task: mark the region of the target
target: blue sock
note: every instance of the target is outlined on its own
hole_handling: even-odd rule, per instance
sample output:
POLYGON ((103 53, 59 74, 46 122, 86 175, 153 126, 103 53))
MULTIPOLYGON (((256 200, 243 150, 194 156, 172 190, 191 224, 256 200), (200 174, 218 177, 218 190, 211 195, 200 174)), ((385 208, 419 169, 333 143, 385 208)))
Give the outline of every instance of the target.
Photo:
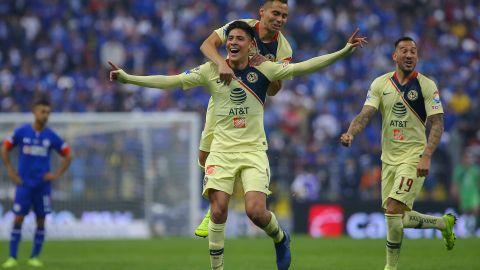
POLYGON ((11 233, 10 242, 10 257, 17 258, 18 249, 21 238, 21 225, 19 226, 15 224, 11 233))
POLYGON ((35 232, 34 239, 34 241, 31 256, 32 258, 35 257, 39 256, 40 253, 42 248, 45 237, 45 229, 43 228, 37 228, 35 232))

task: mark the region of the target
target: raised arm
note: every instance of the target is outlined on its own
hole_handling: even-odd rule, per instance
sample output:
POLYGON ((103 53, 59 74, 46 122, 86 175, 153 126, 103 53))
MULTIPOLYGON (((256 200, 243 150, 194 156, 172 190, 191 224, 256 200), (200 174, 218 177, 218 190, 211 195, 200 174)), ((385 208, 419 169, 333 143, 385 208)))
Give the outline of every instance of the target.
POLYGON ((427 144, 421 157, 418 165, 417 166, 417 176, 421 177, 428 175, 431 161, 431 158, 433 154, 440 142, 444 129, 443 117, 443 113, 441 113, 432 115, 427 118, 427 123, 431 124, 430 132, 428 137, 427 144))
POLYGON ((204 55, 207 58, 217 65, 220 76, 220 80, 225 83, 223 84, 229 85, 233 77, 235 76, 233 71, 227 64, 224 57, 218 52, 218 48, 222 45, 222 41, 216 32, 212 32, 210 36, 203 42, 200 48, 201 51, 204 55))
POLYGON ((351 123, 347 132, 341 135, 340 140, 340 141, 343 146, 350 147, 353 140, 356 134, 357 134, 364 130, 364 129, 375 114, 377 110, 374 106, 365 105, 362 109, 362 111, 355 117, 351 123))
POLYGON ((358 35, 359 29, 357 28, 352 34, 348 40, 346 46, 342 49, 334 53, 329 54, 320 56, 295 64, 293 70, 293 76, 297 76, 312 73, 329 65, 343 58, 353 52, 355 48, 359 46, 363 48, 363 44, 368 43, 365 37, 359 37, 358 35))
POLYGON ((112 71, 110 71, 110 81, 116 80, 122 83, 126 83, 151 88, 169 89, 172 88, 182 87, 182 80, 180 75, 166 76, 161 75, 147 76, 137 76, 128 74, 121 69, 116 65, 109 61, 108 63, 111 65, 112 71))

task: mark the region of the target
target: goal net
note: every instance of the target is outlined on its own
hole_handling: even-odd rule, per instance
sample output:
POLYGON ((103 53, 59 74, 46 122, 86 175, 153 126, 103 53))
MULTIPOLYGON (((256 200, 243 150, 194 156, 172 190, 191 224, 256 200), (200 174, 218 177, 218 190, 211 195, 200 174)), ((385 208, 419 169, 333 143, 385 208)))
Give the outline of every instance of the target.
MULTIPOLYGON (((140 238, 155 235, 190 235, 200 218, 201 172, 197 164, 197 157, 200 128, 198 115, 191 113, 97 113, 93 114, 54 114, 50 116, 49 125, 71 146, 74 159, 68 171, 53 186, 53 213, 47 217, 48 237, 53 238, 140 238)), ((0 167, 0 238, 8 239, 13 218, 11 208, 15 188, 6 175, 6 171, 2 163, 0 167)), ((33 118, 31 114, 0 114, 0 135, 3 141, 18 125, 32 122, 33 118)), ((24 225, 26 235, 35 228, 33 215, 29 215, 24 225)), ((59 156, 52 153, 52 169, 58 168, 59 156)), ((16 169, 18 147, 10 155, 16 169)))

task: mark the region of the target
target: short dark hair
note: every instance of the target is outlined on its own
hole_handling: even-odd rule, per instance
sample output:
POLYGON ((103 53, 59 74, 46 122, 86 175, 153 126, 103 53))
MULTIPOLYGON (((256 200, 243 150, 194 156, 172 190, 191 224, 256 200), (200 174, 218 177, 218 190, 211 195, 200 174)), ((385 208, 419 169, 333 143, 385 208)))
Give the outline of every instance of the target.
POLYGON ((394 48, 396 49, 399 43, 403 41, 411 41, 415 43, 416 46, 416 43, 414 39, 408 36, 405 36, 400 38, 395 42, 395 44, 394 48))
POLYGON ((44 97, 39 98, 35 99, 32 105, 32 107, 37 107, 35 106, 41 105, 51 107, 51 105, 48 99, 44 97))
POLYGON ((263 6, 268 5, 266 4, 270 4, 276 1, 278 1, 284 4, 288 4, 288 0, 265 0, 263 6))
POLYGON ((229 24, 229 25, 226 30, 226 34, 227 38, 229 34, 233 29, 241 29, 245 31, 251 38, 253 40, 255 36, 255 34, 253 28, 247 23, 243 21, 238 21, 238 20, 229 24))

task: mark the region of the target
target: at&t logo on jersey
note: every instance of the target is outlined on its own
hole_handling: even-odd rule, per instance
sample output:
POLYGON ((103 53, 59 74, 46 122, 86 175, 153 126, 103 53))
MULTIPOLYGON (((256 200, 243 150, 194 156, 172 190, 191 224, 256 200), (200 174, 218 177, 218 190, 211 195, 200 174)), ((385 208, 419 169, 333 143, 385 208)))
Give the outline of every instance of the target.
POLYGON ((242 104, 246 101, 247 95, 245 91, 241 88, 236 88, 232 90, 231 89, 230 97, 231 102, 236 105, 240 105, 242 104))
POLYGON ((403 117, 407 114, 407 110, 403 103, 402 102, 399 102, 395 103, 392 109, 393 114, 398 117, 403 117))
MULTIPOLYGON (((244 89, 240 88, 234 88, 236 89, 232 89, 230 95, 230 99, 233 104, 238 106, 243 104, 246 100, 247 99, 247 95, 244 89)), ((244 115, 248 114, 248 111, 249 107, 235 107, 230 109, 229 115, 244 115)))

